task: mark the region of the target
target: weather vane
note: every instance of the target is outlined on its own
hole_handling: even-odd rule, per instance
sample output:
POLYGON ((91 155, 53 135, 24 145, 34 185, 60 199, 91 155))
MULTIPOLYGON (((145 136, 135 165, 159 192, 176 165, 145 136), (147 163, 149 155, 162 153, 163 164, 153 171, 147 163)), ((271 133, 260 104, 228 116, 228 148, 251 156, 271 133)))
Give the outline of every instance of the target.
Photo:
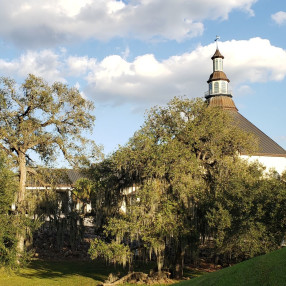
POLYGON ((220 38, 220 36, 216 35, 216 37, 214 41, 216 42, 216 47, 218 50, 218 41, 220 38))

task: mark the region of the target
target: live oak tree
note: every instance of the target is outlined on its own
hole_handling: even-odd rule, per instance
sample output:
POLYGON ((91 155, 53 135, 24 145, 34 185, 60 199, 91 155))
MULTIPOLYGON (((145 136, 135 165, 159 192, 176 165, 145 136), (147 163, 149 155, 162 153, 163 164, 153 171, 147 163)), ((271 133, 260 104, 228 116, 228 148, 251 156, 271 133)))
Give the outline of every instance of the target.
MULTIPOLYGON (((110 219, 105 229, 110 239, 114 238, 112 245, 114 250, 114 243, 129 245, 131 250, 136 245, 137 253, 143 257, 153 253, 156 257, 159 272, 166 266, 174 271, 174 276, 178 277, 182 275, 185 251, 196 252, 202 234, 208 223, 205 219, 201 221, 198 215, 198 202, 214 198, 219 190, 213 187, 213 180, 214 172, 221 173, 225 165, 230 162, 234 167, 239 160, 239 152, 249 150, 254 145, 250 135, 243 132, 233 124, 231 116, 219 109, 210 107, 200 99, 194 100, 174 98, 166 107, 156 107, 149 112, 144 125, 130 140, 127 145, 119 149, 111 158, 121 174, 121 180, 125 181, 127 187, 134 183, 137 187, 136 192, 127 194, 129 203, 125 213, 110 219)), ((96 250, 96 244, 92 244, 91 254, 95 257, 106 253, 110 256, 107 246, 103 247, 103 242, 97 242, 101 250, 96 250)), ((130 251, 125 257, 130 257, 130 251)))
MULTIPOLYGON (((30 74, 26 79, 22 85, 18 86, 14 80, 7 78, 1 78, 0 83, 0 149, 10 156, 17 166, 19 173, 19 189, 17 193, 17 214, 24 214, 25 190, 27 176, 27 172, 35 174, 35 163, 33 160, 35 153, 39 158, 45 162, 52 162, 60 152, 72 167, 87 163, 86 151, 90 150, 93 156, 98 156, 99 150, 94 143, 83 136, 83 131, 91 131, 95 117, 90 113, 93 109, 93 104, 84 98, 77 89, 73 87, 69 87, 65 84, 57 82, 50 85, 40 78, 30 74)), ((19 240, 18 249, 20 252, 24 250, 24 236, 19 234, 19 240)))
POLYGON ((112 263, 117 262, 122 264, 131 263, 134 256, 143 260, 156 258, 159 273, 166 267, 177 277, 182 276, 185 255, 194 262, 198 256, 199 246, 207 248, 208 259, 225 264, 236 262, 278 248, 285 235, 286 211, 285 213, 286 195, 285 174, 279 175, 274 172, 266 174, 262 166, 257 163, 249 163, 239 157, 241 151, 250 153, 256 151, 256 139, 239 129, 229 112, 209 106, 200 99, 192 100, 175 98, 163 107, 156 107, 150 110, 142 128, 134 134, 127 144, 114 153, 109 160, 112 166, 110 177, 118 178, 119 194, 126 198, 126 210, 109 219, 105 227, 106 238, 97 239, 91 244, 90 253, 93 259, 101 255, 112 263), (129 191, 132 186, 137 186, 135 191, 129 191))

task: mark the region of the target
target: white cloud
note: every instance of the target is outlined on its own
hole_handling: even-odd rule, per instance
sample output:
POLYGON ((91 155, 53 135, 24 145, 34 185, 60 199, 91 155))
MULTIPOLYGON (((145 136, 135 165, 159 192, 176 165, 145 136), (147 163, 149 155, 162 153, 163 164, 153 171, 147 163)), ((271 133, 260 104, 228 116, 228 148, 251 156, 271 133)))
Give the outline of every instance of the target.
POLYGON ((278 47, 272 46, 269 40, 258 38, 253 38, 249 40, 236 41, 234 40, 223 43, 223 52, 226 59, 226 65, 230 67, 230 73, 232 74, 234 82, 266 82, 271 80, 278 81, 284 79, 286 74, 286 51, 278 47))
MULTIPOLYGON (((118 56, 110 56, 99 63, 96 69, 90 71, 88 78, 88 84, 89 92, 95 95, 96 100, 122 102, 129 101, 149 104, 151 105, 165 102, 174 96, 185 95, 192 97, 202 96, 207 89, 206 82, 212 70, 212 66, 211 57, 215 50, 215 43, 204 47, 198 46, 193 52, 171 57, 160 62, 152 55, 147 54, 136 58, 133 62, 129 62, 118 56)), ((253 39, 242 41, 230 41, 219 43, 220 50, 225 57, 225 72, 231 81, 231 85, 234 90, 234 97, 236 90, 238 95, 251 93, 250 83, 273 81, 279 81, 284 79, 286 75, 286 51, 280 48, 271 45, 269 41, 261 38, 251 38, 253 39)))
POLYGON ((286 23, 286 12, 282 11, 280 11, 276 13, 271 15, 272 18, 278 25, 282 25, 286 23))
POLYGON ((39 52, 32 51, 28 51, 20 56, 20 57, 11 61, 0 59, 0 73, 3 75, 13 77, 19 77, 24 78, 30 73, 43 77, 49 82, 60 81, 65 82, 65 79, 61 71, 63 67, 62 63, 60 59, 61 55, 60 54, 56 54, 49 50, 43 50, 39 52))
POLYGON ((128 46, 127 46, 124 51, 124 52, 121 53, 123 57, 124 60, 125 58, 125 60, 129 57, 130 53, 130 50, 128 46))
POLYGON ((243 85, 238 86, 238 88, 236 88, 236 92, 235 96, 248 95, 253 93, 254 92, 252 88, 248 85, 247 85, 241 84, 243 85))
POLYGON ((73 56, 69 56, 65 61, 67 69, 67 74, 69 75, 76 76, 80 76, 90 70, 94 70, 96 66, 96 59, 94 58, 88 58, 87 56, 81 57, 73 56))
POLYGON ((92 4, 92 0, 79 0, 81 1, 75 0, 57 0, 55 1, 45 1, 44 8, 48 11, 54 10, 57 14, 61 14, 65 15, 69 17, 73 17, 79 14, 82 8, 83 8, 88 5, 92 4))
POLYGON ((203 21, 207 19, 227 19, 230 12, 237 8, 253 16, 252 6, 257 0, 234 0, 230 1, 220 0, 141 0, 134 0, 126 2, 113 0, 30 0, 2 0, 0 15, 0 36, 19 45, 27 47, 44 47, 81 39, 95 38, 101 40, 108 40, 114 37, 132 37, 145 40, 160 39, 169 39, 178 41, 197 36, 202 34, 204 29, 203 21))
POLYGON ((132 65, 132 70, 133 68, 136 75, 143 77, 154 78, 158 76, 162 77, 167 75, 171 73, 168 68, 167 66, 162 63, 159 63, 152 54, 145 54, 147 55, 140 56, 136 58, 132 65))
MULTIPOLYGON (((161 61, 157 60, 153 54, 140 55, 131 62, 119 55, 111 55, 100 61, 94 58, 85 57, 67 56, 67 52, 61 55, 48 50, 38 52, 28 52, 17 59, 10 61, 0 60, 0 73, 14 76, 23 76, 27 73, 34 73, 41 76, 50 81, 55 80, 63 80, 70 83, 76 78, 85 95, 98 101, 114 104, 129 102, 138 106, 145 106, 164 103, 174 96, 186 95, 190 97, 202 96, 207 89, 206 82, 212 71, 211 57, 215 50, 215 43, 205 46, 199 46, 192 52, 174 56, 161 61)), ((286 76, 286 51, 281 48, 273 46, 267 39, 253 38, 248 40, 240 41, 233 40, 219 43, 220 52, 225 56, 224 65, 224 70, 231 82, 234 96, 251 93, 251 83, 283 80, 286 76)))

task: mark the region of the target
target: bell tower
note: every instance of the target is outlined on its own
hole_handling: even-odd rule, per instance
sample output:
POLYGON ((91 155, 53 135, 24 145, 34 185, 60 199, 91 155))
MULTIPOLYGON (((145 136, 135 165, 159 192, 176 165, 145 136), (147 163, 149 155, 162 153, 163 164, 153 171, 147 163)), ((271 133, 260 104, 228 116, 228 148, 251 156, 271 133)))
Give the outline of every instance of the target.
POLYGON ((219 37, 217 35, 216 40, 216 50, 214 54, 211 58, 213 62, 213 72, 210 76, 207 82, 208 84, 208 90, 205 94, 205 97, 211 106, 218 106, 224 109, 238 110, 235 105, 232 99, 232 95, 229 89, 229 84, 230 80, 227 77, 223 70, 223 62, 224 56, 220 52, 218 48, 218 41, 219 37))

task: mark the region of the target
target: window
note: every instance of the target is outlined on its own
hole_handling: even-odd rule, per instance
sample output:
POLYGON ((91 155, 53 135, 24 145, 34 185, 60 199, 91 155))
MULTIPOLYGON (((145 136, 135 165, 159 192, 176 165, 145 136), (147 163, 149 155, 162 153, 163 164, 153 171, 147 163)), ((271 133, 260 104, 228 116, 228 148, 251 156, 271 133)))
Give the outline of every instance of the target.
POLYGON ((219 70, 218 69, 218 59, 215 59, 215 71, 219 70))
POLYGON ((221 58, 216 58, 214 61, 214 71, 222 71, 223 69, 223 62, 221 58))
POLYGON ((219 93, 219 82, 214 82, 214 93, 219 93))
POLYGON ((223 70, 222 67, 222 60, 220 57, 218 60, 218 69, 222 71, 223 70))
POLYGON ((227 93, 227 83, 224 81, 222 81, 221 84, 221 92, 225 94, 227 93))

